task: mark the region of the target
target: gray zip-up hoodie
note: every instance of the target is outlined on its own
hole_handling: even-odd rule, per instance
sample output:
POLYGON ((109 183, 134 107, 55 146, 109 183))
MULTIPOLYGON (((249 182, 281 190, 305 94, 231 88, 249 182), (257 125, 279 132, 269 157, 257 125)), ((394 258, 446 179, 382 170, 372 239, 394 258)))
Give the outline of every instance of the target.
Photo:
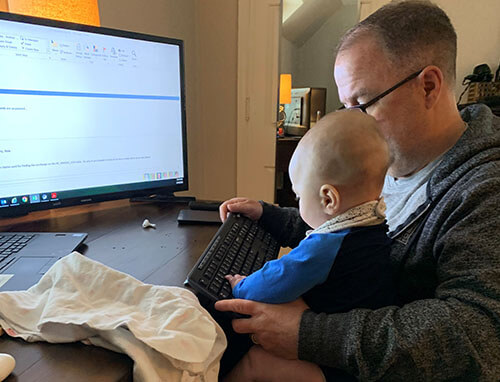
MULTIPOLYGON (((342 369, 362 380, 420 381, 424 380, 483 381, 500 381, 500 120, 485 105, 474 105, 462 110, 462 117, 468 124, 468 128, 453 148, 448 151, 428 182, 426 203, 407 220, 395 233, 391 256, 398 283, 401 307, 392 306, 376 310, 356 309, 347 313, 326 315, 305 311, 302 317, 299 334, 299 358, 319 364, 342 369)), ((264 204, 264 213, 259 223, 275 235, 282 245, 294 246, 300 241, 308 227, 300 218, 296 209, 285 209, 264 204)))

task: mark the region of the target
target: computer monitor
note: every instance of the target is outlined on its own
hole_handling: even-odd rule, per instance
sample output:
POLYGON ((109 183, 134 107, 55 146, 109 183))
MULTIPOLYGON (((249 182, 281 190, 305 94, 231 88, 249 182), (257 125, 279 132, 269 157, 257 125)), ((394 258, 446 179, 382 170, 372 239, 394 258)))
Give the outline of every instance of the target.
POLYGON ((184 84, 183 44, 181 40, 43 19, 0 12, 0 217, 22 214, 36 210, 155 194, 165 194, 188 189, 187 153, 184 84))

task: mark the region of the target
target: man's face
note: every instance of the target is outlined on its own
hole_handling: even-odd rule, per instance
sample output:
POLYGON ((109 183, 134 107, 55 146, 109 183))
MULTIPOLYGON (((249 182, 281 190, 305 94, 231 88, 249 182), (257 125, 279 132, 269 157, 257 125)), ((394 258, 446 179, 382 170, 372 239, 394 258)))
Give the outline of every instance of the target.
MULTIPOLYGON (((405 176, 417 170, 415 160, 419 144, 419 128, 422 124, 422 102, 417 99, 416 88, 413 80, 397 89, 367 108, 366 112, 372 116, 378 121, 381 132, 387 141, 394 161, 389 170, 390 174, 397 177, 405 176)), ((370 38, 365 38, 339 54, 336 60, 334 74, 339 94, 340 101, 347 107, 365 103, 394 85, 410 74, 400 70, 396 73, 376 41, 370 38)))

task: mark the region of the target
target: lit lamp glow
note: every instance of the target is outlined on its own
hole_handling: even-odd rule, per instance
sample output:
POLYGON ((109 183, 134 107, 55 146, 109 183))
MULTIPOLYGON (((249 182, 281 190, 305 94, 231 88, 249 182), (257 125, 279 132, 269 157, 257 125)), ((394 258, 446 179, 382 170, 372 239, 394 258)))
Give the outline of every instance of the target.
POLYGON ((292 78, 291 74, 280 74, 279 99, 280 106, 279 107, 279 117, 277 126, 278 130, 278 136, 284 136, 283 127, 286 117, 284 106, 286 104, 290 104, 291 101, 292 78))
POLYGON ((72 22, 90 25, 99 26, 100 22, 98 6, 98 0, 0 0, 0 10, 8 11, 14 13, 72 22))
POLYGON ((292 79, 291 74, 281 74, 280 77, 280 85, 279 90, 280 88, 279 95, 280 95, 279 99, 279 103, 283 105, 284 104, 289 104, 291 103, 291 99, 292 79))

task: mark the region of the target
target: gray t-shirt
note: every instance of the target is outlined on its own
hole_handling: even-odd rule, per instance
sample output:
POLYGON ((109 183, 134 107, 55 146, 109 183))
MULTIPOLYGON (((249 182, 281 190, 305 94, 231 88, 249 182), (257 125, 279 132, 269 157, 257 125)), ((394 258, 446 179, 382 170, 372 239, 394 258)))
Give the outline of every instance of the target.
POLYGON ((421 170, 409 177, 396 179, 388 175, 386 176, 382 192, 386 205, 386 216, 390 232, 395 231, 398 226, 404 223, 411 214, 426 201, 426 191, 427 183, 434 169, 438 166, 443 157, 439 157, 421 170))

